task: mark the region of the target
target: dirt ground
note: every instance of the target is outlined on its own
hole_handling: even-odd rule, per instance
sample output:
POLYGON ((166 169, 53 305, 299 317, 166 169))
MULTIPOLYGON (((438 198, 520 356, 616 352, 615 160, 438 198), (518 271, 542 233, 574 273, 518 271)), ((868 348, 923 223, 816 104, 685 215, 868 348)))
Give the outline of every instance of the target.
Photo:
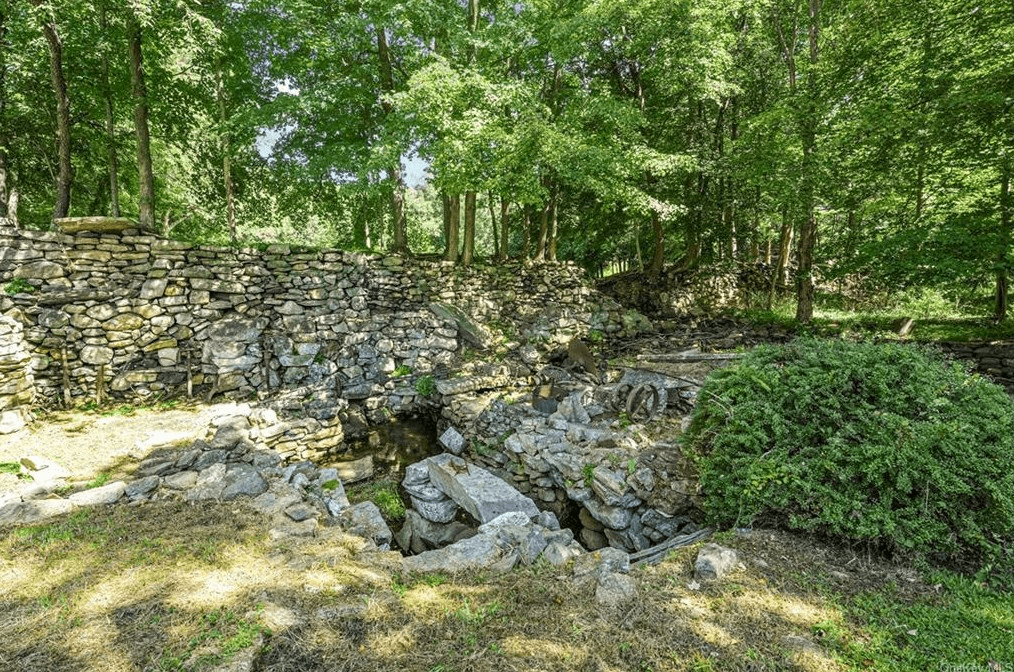
MULTIPOLYGON (((0 436, 0 463, 19 462, 23 456, 42 456, 71 472, 69 482, 87 482, 105 472, 114 478, 128 476, 132 466, 155 446, 188 441, 203 437, 211 418, 226 411, 230 404, 196 405, 141 408, 124 406, 96 411, 67 411, 41 412, 36 422, 27 429, 12 435, 0 436)), ((19 482, 14 474, 0 473, 0 491, 12 490, 19 482)))

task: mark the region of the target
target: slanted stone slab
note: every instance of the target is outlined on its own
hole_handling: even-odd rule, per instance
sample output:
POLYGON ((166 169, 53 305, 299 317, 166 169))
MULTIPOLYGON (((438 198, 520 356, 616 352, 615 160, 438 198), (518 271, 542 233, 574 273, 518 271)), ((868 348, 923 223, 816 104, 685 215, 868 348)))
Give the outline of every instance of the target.
POLYGON ((495 537, 491 535, 478 535, 457 542, 444 548, 424 552, 418 555, 405 557, 402 562, 403 571, 407 573, 422 573, 443 572, 451 574, 492 566, 500 557, 502 552, 497 546, 495 537))
POLYGON ((71 502, 78 506, 95 506, 114 503, 122 497, 127 487, 123 481, 117 481, 100 487, 79 492, 72 494, 68 498, 71 502))
POLYGON ((495 339, 490 331, 482 325, 475 322, 462 311, 456 307, 447 303, 435 302, 428 307, 434 314, 443 319, 455 322, 461 337, 478 350, 486 350, 493 344, 495 339))
POLYGON ((431 482, 481 523, 486 523, 505 513, 514 512, 521 512, 530 517, 538 516, 540 512, 533 500, 522 494, 512 486, 485 470, 470 464, 461 459, 448 454, 430 457, 428 467, 431 482))
POLYGON ((598 604, 609 607, 620 606, 635 600, 638 594, 636 582, 632 577, 622 574, 612 573, 605 575, 599 579, 596 589, 596 600, 598 604))
POLYGON ((242 496, 249 496, 254 497, 267 491, 269 486, 257 469, 244 463, 230 465, 225 476, 225 485, 220 496, 224 500, 234 499, 242 496))
POLYGON ((69 234, 81 232, 119 233, 129 229, 138 229, 138 224, 131 219, 100 216, 87 217, 57 218, 53 220, 56 227, 60 232, 69 234))
POLYGON ((393 535, 378 508, 373 502, 367 501, 350 507, 341 513, 345 529, 350 533, 371 540, 382 550, 389 550, 393 535))

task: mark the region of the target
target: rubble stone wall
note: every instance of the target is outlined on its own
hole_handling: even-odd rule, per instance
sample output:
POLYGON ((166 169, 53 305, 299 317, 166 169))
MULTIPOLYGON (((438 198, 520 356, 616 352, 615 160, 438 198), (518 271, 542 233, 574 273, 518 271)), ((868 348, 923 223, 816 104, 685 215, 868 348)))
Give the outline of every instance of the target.
POLYGON ((31 358, 24 343, 22 325, 16 320, 0 315, 0 435, 11 433, 22 428, 30 418, 29 409, 34 400, 34 382, 31 367, 31 358))
MULTIPOLYGON (((491 339, 554 343, 594 330, 612 333, 635 327, 636 320, 614 302, 589 288, 579 267, 568 264, 511 264, 465 269, 449 264, 274 244, 263 250, 210 247, 180 242, 129 229, 119 233, 61 233, 18 230, 0 223, 0 313, 20 323, 38 403, 49 406, 64 398, 65 374, 72 398, 80 402, 101 393, 116 398, 145 399, 157 395, 235 393, 252 395, 334 379, 343 397, 402 407, 416 402, 414 380, 447 364, 467 336, 455 320, 430 308, 437 301, 484 325, 492 325, 491 339)), ((0 348, 14 348, 10 330, 0 335, 0 348)), ((3 389, 15 384, 6 369, 0 375, 3 389)))

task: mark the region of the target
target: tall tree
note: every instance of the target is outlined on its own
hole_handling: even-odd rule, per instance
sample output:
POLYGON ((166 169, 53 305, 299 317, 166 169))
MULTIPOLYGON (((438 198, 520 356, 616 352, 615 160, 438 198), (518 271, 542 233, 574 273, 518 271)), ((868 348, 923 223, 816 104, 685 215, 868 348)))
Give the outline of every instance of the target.
POLYGON ((56 194, 53 212, 53 219, 66 217, 70 210, 73 169, 71 158, 71 130, 70 103, 67 80, 64 73, 63 62, 63 43, 58 32, 53 7, 43 0, 33 0, 33 4, 39 12, 42 30, 49 48, 51 83, 56 102, 56 138, 58 161, 58 172, 56 178, 56 194))
POLYGON ((149 128, 149 107, 142 50, 142 28, 139 18, 131 16, 128 20, 128 39, 130 67, 134 101, 134 123, 137 140, 137 160, 139 180, 138 206, 139 210, 138 219, 141 228, 147 230, 155 230, 155 196, 149 128))

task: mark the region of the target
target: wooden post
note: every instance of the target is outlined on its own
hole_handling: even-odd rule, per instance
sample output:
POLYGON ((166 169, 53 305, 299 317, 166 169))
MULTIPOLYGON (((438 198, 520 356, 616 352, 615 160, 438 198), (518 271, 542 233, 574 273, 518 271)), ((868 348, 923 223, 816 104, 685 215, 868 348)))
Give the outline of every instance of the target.
POLYGON ((95 392, 95 401, 97 406, 102 406, 104 398, 105 370, 105 364, 100 364, 97 372, 95 392))
POLYGON ((193 398, 193 383, 192 376, 191 353, 189 346, 186 350, 186 359, 187 363, 186 367, 187 379, 187 395, 188 399, 193 398))
POLYGON ((61 347, 61 351, 63 380, 63 398, 65 408, 69 409, 72 405, 72 397, 70 379, 69 373, 68 356, 66 345, 61 347))

